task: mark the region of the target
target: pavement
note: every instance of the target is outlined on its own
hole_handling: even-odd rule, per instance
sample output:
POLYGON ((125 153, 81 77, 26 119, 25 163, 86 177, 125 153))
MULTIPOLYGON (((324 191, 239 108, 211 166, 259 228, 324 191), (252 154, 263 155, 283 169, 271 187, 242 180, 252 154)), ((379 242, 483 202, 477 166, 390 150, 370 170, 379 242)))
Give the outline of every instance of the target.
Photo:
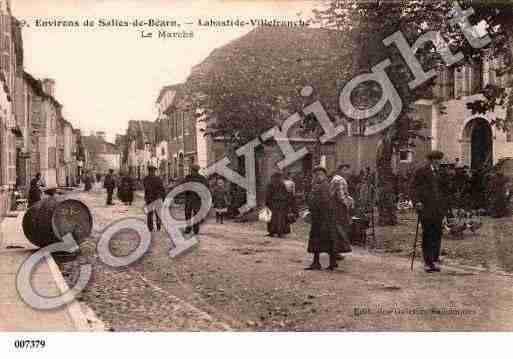
MULTIPOLYGON (((76 301, 70 303, 58 309, 50 310, 38 310, 25 303, 19 294, 16 285, 17 272, 22 265, 37 249, 24 236, 22 226, 23 212, 12 212, 16 217, 6 217, 0 224, 0 286, 2 290, 0 294, 0 331, 95 331, 102 330, 102 325, 86 306, 76 301)), ((69 289, 57 265, 52 257, 45 257, 36 268, 32 276, 32 283, 34 290, 43 296, 51 297, 59 295, 69 289)))

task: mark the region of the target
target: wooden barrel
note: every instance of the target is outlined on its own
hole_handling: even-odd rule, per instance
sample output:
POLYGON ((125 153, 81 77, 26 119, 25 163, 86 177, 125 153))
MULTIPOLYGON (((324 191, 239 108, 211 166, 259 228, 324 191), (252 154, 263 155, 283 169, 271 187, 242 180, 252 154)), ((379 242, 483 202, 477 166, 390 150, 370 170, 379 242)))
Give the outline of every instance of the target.
POLYGON ((92 216, 89 209, 83 202, 73 199, 62 198, 51 196, 33 205, 25 214, 23 221, 23 231, 28 240, 33 244, 41 248, 45 247, 51 244, 59 242, 61 237, 69 233, 73 234, 75 239, 78 243, 91 235, 93 224, 92 216))

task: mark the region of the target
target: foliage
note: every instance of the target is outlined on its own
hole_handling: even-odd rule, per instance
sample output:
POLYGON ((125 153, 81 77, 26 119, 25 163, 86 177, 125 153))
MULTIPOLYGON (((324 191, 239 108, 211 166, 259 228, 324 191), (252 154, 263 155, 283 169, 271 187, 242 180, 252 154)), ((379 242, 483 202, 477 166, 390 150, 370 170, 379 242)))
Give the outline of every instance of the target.
POLYGON ((332 117, 337 114, 338 102, 338 91, 340 80, 348 78, 351 73, 351 43, 339 32, 329 30, 313 29, 261 28, 254 30, 241 38, 215 51, 201 64, 194 69, 187 82, 190 100, 204 110, 204 117, 210 120, 207 131, 216 136, 222 136, 235 144, 240 145, 257 138, 268 129, 282 122, 288 115, 300 111, 305 105, 320 99, 332 117), (314 87, 314 93, 309 98, 301 98, 301 89, 306 86, 314 87))

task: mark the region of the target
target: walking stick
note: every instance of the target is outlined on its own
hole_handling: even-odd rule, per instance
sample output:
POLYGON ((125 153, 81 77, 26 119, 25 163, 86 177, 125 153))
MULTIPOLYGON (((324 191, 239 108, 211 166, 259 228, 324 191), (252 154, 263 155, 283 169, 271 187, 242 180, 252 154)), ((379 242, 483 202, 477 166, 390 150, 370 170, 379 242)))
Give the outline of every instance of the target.
POLYGON ((419 225, 420 219, 419 221, 419 216, 417 213, 417 219, 416 232, 413 247, 412 258, 411 265, 411 269, 413 272, 413 266, 416 252, 417 238, 418 240, 419 225))

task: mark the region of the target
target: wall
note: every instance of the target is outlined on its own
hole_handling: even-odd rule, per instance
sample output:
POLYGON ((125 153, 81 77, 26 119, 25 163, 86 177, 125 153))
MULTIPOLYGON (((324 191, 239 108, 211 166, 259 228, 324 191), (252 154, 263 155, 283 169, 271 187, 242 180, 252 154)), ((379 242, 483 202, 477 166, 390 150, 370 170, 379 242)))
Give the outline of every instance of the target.
MULTIPOLYGON (((445 159, 452 162, 455 158, 459 158, 463 164, 470 166, 471 162, 470 153, 470 142, 465 138, 464 133, 465 126, 473 119, 477 118, 481 118, 485 119, 489 122, 498 117, 504 118, 505 112, 503 108, 498 107, 495 112, 488 113, 484 115, 473 115, 466 105, 470 102, 483 98, 482 95, 474 95, 459 99, 443 102, 446 114, 442 114, 437 108, 434 108, 434 118, 438 125, 438 133, 436 133, 437 142, 434 147, 440 150, 446 155, 445 159)), ((501 158, 513 156, 513 142, 508 142, 506 133, 492 126, 493 144, 493 157, 494 165, 501 158)))

